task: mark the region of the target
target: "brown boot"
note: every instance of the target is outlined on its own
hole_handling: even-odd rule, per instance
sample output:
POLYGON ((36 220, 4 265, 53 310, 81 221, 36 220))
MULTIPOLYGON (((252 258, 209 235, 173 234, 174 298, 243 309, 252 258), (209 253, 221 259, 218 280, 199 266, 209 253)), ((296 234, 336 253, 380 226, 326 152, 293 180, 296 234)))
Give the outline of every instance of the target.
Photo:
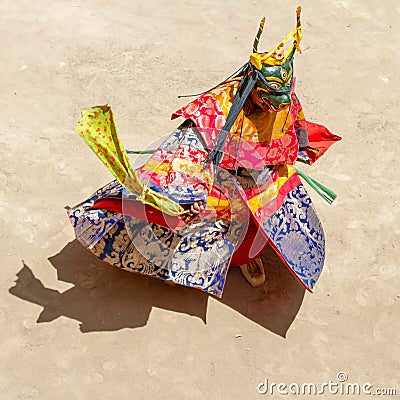
POLYGON ((264 284, 265 280, 265 273, 264 269, 263 264, 260 258, 256 258, 250 262, 241 266, 240 267, 242 273, 249 283, 254 287, 258 287, 264 284))
POLYGON ((175 287, 179 285, 178 284, 170 280, 166 280, 162 281, 165 282, 163 283, 171 287, 175 287))

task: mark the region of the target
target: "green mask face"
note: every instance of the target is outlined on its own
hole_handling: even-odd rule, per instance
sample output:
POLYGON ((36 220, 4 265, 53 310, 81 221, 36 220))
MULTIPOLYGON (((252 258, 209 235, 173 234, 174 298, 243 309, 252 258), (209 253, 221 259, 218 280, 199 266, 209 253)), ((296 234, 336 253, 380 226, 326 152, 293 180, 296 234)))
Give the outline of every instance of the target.
POLYGON ((263 64, 261 69, 262 77, 256 84, 256 91, 259 96, 274 112, 288 107, 291 102, 291 94, 293 82, 293 60, 294 50, 293 53, 289 55, 283 64, 275 66, 273 65, 263 64))

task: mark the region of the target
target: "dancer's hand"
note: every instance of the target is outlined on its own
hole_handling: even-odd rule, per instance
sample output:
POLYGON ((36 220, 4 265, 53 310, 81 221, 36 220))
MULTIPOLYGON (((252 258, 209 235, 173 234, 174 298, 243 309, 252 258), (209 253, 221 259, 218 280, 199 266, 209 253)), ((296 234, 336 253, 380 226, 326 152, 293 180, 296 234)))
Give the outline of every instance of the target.
POLYGON ((198 216, 201 212, 203 212, 205 208, 203 202, 201 201, 197 201, 190 205, 190 206, 187 212, 187 216, 185 220, 186 224, 187 223, 198 216))

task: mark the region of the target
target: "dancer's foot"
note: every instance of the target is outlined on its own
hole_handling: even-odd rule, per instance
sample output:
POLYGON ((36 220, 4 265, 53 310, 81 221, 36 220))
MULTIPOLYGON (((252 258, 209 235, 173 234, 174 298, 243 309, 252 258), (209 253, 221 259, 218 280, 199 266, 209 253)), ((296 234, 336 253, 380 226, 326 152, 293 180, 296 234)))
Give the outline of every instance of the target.
POLYGON ((265 273, 264 269, 263 264, 260 258, 257 258, 246 264, 240 266, 241 271, 244 276, 250 284, 254 287, 258 287, 264 284, 265 280, 265 273))

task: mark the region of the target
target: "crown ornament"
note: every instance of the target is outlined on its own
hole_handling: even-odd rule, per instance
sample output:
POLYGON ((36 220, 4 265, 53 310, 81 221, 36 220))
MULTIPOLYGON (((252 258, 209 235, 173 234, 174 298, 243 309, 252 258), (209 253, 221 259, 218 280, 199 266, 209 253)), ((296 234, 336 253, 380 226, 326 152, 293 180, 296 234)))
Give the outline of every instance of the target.
POLYGON ((296 50, 301 53, 300 43, 302 39, 302 29, 300 17, 301 11, 301 6, 298 6, 296 11, 297 21, 296 28, 292 31, 278 44, 269 51, 265 53, 258 53, 258 45, 265 23, 265 17, 261 20, 259 28, 253 43, 253 52, 250 57, 250 61, 253 66, 259 70, 261 70, 263 64, 271 65, 275 66, 283 64, 288 58, 292 58, 296 50), (293 37, 293 42, 285 54, 284 50, 284 44, 292 39, 293 37))

